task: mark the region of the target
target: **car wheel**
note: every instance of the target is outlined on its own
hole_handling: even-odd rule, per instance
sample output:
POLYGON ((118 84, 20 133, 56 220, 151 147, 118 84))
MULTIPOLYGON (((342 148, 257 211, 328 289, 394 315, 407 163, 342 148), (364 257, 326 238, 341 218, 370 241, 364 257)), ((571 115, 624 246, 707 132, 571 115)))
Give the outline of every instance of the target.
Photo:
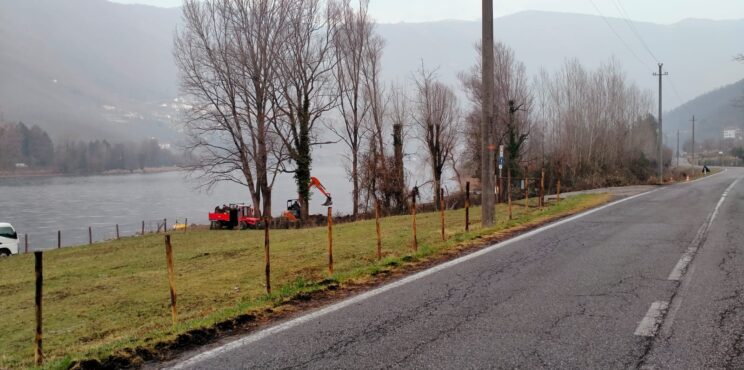
POLYGON ((3 258, 9 257, 11 252, 6 249, 2 249, 4 250, 0 250, 0 259, 3 258))

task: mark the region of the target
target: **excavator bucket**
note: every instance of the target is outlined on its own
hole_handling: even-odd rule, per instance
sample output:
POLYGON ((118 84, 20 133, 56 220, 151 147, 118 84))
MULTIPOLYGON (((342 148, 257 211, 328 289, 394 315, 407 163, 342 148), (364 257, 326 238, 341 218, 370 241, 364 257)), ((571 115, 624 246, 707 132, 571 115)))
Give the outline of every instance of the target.
POLYGON ((321 205, 323 206, 331 206, 333 204, 332 200, 333 199, 329 196, 328 195, 326 201, 321 205))

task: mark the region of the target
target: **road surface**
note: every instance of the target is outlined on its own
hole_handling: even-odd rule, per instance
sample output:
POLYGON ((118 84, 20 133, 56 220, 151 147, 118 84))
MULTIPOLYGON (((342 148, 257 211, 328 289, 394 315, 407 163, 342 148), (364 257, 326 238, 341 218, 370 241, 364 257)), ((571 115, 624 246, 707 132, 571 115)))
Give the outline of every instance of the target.
POLYGON ((640 368, 644 369, 723 368, 744 367, 744 180, 743 169, 731 169, 703 180, 660 188, 549 226, 347 300, 232 341, 182 356, 176 361, 158 366, 189 369, 288 368, 425 368, 458 369, 481 368, 640 368))

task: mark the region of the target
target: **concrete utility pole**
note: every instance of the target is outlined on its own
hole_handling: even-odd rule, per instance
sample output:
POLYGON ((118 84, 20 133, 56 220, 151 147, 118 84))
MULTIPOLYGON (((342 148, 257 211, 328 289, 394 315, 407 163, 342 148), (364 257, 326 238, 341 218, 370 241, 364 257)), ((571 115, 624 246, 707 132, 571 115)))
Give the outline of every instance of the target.
POLYGON ((658 132, 658 171, 659 185, 663 184, 663 136, 662 113, 662 77, 669 74, 666 72, 662 72, 663 68, 663 63, 658 63, 659 70, 658 74, 654 72, 654 76, 659 76, 659 100, 658 107, 659 105, 658 125, 659 123, 658 132))
POLYGON ((677 142, 676 161, 676 167, 679 167, 680 153, 680 132, 678 128, 677 133, 677 142))
POLYGON ((694 166, 696 165, 695 158, 695 117, 693 114, 692 121, 692 165, 694 166))
POLYGON ((494 184, 493 180, 494 170, 494 156, 495 148, 493 129, 493 109, 494 60, 493 21, 493 0, 482 0, 482 72, 483 100, 481 128, 481 162, 482 214, 482 227, 489 227, 493 225, 495 208, 494 199, 494 184))

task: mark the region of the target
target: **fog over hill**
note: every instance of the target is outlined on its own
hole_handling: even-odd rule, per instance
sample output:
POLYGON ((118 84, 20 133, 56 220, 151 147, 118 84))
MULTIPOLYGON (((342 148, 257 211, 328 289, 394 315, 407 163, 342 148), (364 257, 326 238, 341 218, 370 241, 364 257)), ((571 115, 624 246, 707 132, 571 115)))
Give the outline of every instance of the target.
MULTIPOLYGON (((151 135, 166 140, 175 138, 178 125, 178 78, 172 55, 172 36, 180 21, 180 9, 167 9, 138 5, 121 5, 102 0, 0 0, 0 109, 6 121, 21 121, 40 125, 58 138, 73 137, 102 138, 115 136, 136 139, 151 135)), ((552 72, 568 58, 576 58, 591 68, 613 57, 623 65, 631 79, 643 87, 656 91, 657 81, 651 74, 656 68, 654 59, 647 53, 627 22, 621 19, 606 19, 596 16, 541 12, 526 12, 499 18, 495 22, 496 38, 514 49, 518 58, 525 62, 530 75, 537 74, 542 67, 552 72)), ((695 96, 744 78, 744 66, 731 61, 733 55, 743 51, 744 20, 730 21, 687 20, 670 25, 635 22, 634 26, 669 72, 665 94, 665 108, 670 109, 695 96)), ((390 81, 410 82, 412 72, 423 63, 430 67, 438 67, 440 78, 449 83, 458 85, 457 74, 471 66, 477 57, 473 46, 480 38, 480 21, 443 21, 427 23, 380 24, 378 30, 387 41, 383 63, 384 76, 390 81)))

